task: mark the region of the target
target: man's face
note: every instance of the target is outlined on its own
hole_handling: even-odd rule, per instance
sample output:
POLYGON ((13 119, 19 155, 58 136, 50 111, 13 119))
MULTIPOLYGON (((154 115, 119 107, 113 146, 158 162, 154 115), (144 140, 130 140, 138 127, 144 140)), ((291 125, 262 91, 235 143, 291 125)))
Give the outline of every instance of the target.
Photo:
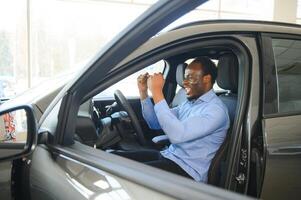
POLYGON ((192 63, 188 65, 189 66, 185 69, 185 73, 183 83, 184 88, 186 91, 186 93, 188 100, 191 100, 199 98, 203 93, 204 95, 204 89, 203 73, 202 69, 201 64, 197 63, 192 63))

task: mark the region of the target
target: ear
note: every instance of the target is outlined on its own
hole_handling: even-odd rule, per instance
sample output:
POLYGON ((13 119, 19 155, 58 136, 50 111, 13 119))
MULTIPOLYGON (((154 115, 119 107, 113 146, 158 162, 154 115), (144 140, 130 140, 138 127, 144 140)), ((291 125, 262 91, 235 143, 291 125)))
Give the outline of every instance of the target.
POLYGON ((206 83, 211 83, 211 75, 209 74, 204 76, 203 77, 203 82, 206 83))

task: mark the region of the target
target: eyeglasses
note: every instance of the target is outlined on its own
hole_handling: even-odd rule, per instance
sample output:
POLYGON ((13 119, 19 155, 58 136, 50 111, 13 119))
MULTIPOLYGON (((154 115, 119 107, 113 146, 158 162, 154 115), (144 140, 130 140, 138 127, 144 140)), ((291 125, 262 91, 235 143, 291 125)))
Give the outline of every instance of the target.
POLYGON ((188 74, 190 75, 184 75, 183 83, 186 82, 190 84, 197 84, 200 80, 200 75, 194 75, 188 74))

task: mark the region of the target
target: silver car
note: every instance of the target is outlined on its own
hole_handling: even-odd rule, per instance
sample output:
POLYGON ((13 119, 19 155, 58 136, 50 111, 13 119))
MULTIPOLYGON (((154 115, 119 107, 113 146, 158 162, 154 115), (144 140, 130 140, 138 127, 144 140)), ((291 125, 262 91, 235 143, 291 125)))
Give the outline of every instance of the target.
POLYGON ((70 81, 39 97, 25 105, 17 105, 23 95, 2 105, 0 114, 3 120, 9 114, 14 113, 16 135, 9 140, 3 140, 0 144, 2 161, 13 160, 11 182, 11 190, 13 198, 32 199, 242 199, 246 198, 281 199, 298 199, 300 195, 301 130, 301 26, 281 23, 246 21, 203 21, 187 24, 152 37, 168 24, 205 1, 175 1, 159 1, 119 35, 89 63, 87 67, 70 81), (162 66, 161 71, 166 79, 164 89, 165 97, 170 106, 176 106, 186 98, 181 85, 184 63, 200 55, 208 56, 217 64, 218 76, 214 90, 228 108, 231 121, 231 125, 226 138, 210 165, 207 185, 112 154, 112 150, 129 150, 153 148, 160 149, 168 144, 168 140, 152 140, 161 132, 154 132, 148 129, 141 115, 139 98, 130 95, 129 82, 119 85, 119 90, 115 91, 114 98, 105 90, 134 73, 153 69, 154 64, 162 66))

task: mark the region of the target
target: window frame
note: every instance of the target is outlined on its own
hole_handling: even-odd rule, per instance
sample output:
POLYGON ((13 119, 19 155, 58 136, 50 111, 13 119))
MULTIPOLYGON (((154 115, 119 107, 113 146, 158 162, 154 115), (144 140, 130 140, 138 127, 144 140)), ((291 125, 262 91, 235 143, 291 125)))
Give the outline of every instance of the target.
MULTIPOLYGON (((143 56, 144 57, 138 57, 116 70, 112 71, 108 74, 108 78, 101 83, 98 83, 98 87, 91 91, 86 93, 86 96, 82 97, 81 103, 94 95, 96 93, 100 91, 109 84, 115 81, 115 82, 128 75, 143 68, 142 65, 147 65, 151 63, 176 54, 181 51, 187 50, 203 48, 210 46, 221 46, 226 47, 230 50, 237 56, 239 64, 239 88, 238 97, 236 118, 233 123, 232 137, 230 143, 231 149, 229 149, 229 161, 228 159, 229 166, 226 173, 227 179, 225 184, 225 188, 238 188, 237 183, 233 181, 231 174, 236 174, 236 165, 238 156, 237 152, 241 147, 241 139, 244 116, 246 112, 250 91, 249 93, 251 75, 249 71, 251 67, 252 61, 249 50, 245 43, 238 38, 236 34, 229 34, 225 35, 215 34, 208 36, 197 36, 193 37, 188 40, 182 39, 180 48, 177 45, 179 41, 175 41, 161 46, 143 56)), ((71 133, 66 133, 70 135, 71 133)))

